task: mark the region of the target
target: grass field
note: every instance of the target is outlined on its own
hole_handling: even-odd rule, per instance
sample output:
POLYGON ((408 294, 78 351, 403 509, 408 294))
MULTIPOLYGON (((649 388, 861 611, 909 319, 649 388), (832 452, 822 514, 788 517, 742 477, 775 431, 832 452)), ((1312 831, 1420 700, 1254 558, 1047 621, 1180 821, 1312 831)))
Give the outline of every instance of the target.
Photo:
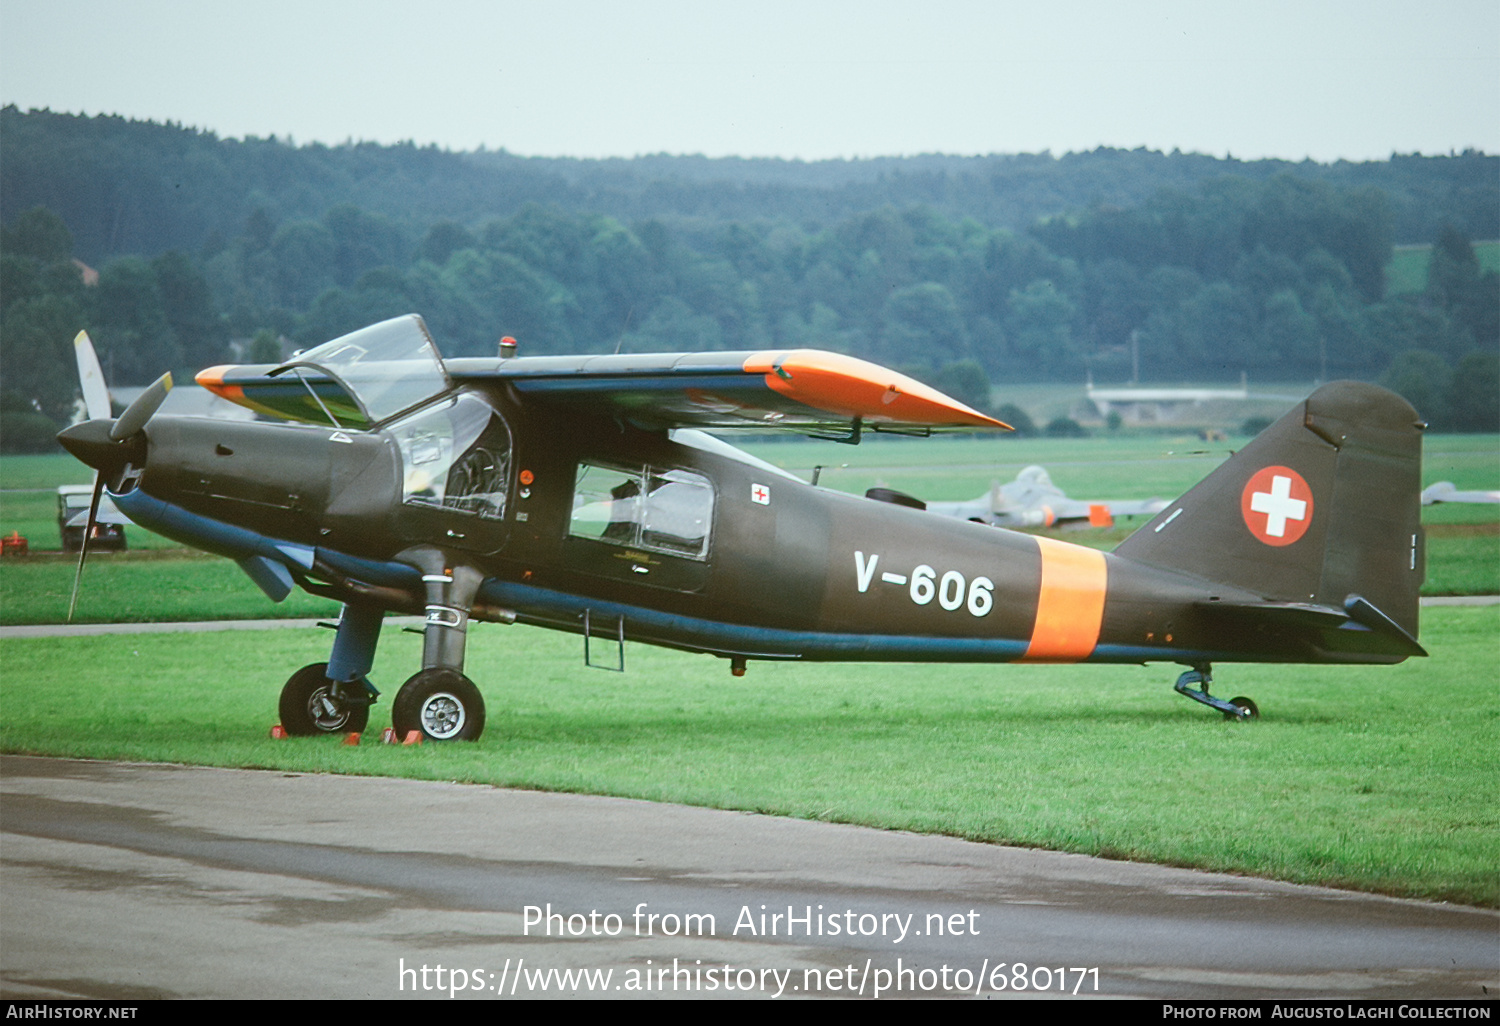
MULTIPOLYGON (((1424 292, 1427 285, 1427 277, 1432 248, 1430 244, 1397 246, 1386 269, 1386 295, 1390 297, 1424 292)), ((1483 241, 1474 243, 1475 255, 1482 271, 1500 270, 1500 241, 1483 241)))
MULTIPOLYGON (((1484 905, 1500 904, 1500 718, 1494 675, 1500 608, 1429 609, 1422 634, 1432 657, 1388 668, 1222 666, 1219 692, 1253 696, 1263 709, 1258 724, 1233 724, 1170 691, 1177 668, 752 664, 747 677, 733 678, 722 660, 630 645, 625 676, 583 668, 579 639, 529 628, 480 625, 471 641, 468 671, 486 692, 490 725, 473 745, 343 747, 336 738, 269 741, 279 686, 296 666, 326 658, 329 633, 315 629, 0 641, 5 683, 0 748, 12 752, 424 778, 624 796, 870 825, 1484 905)), ((388 722, 389 698, 419 662, 420 638, 388 629, 372 677, 386 691, 369 733, 388 722)))

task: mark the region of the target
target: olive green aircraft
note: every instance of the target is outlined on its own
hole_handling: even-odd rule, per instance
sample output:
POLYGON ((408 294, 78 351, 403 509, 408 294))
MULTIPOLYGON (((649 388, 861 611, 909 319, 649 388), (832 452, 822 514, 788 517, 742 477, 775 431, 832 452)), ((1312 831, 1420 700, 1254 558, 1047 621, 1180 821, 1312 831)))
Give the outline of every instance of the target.
POLYGON ((442 359, 421 318, 411 314, 356 331, 273 366, 220 366, 200 372, 198 383, 259 417, 183 416, 161 409, 171 382, 166 375, 115 419, 90 400, 90 419, 60 433, 63 446, 98 472, 91 518, 104 490, 137 525, 234 560, 276 602, 296 587, 343 603, 328 661, 297 669, 280 692, 284 730, 301 736, 363 730, 380 693, 368 678, 386 612, 425 614, 422 664, 390 704, 394 730, 440 740, 479 738, 485 702, 463 670, 470 622, 528 623, 582 635, 585 662, 623 670, 626 639, 720 657, 739 676, 750 660, 1183 664, 1176 690, 1237 720, 1258 715, 1253 701, 1209 695, 1213 662, 1386 664, 1418 654, 1418 590, 1425 568, 1419 501, 1421 422, 1405 400, 1371 385, 1343 382, 1322 387, 1109 553, 814 486, 739 450, 706 430, 777 429, 855 442, 871 431, 1006 430, 1005 425, 905 376, 852 357, 813 350, 559 357, 518 355, 508 338, 495 358, 442 359))

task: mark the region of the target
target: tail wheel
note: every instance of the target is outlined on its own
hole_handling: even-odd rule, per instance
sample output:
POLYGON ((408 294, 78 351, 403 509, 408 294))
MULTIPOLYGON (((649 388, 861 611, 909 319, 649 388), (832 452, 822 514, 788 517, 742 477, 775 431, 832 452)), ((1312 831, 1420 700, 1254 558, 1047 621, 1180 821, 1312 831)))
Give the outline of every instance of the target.
POLYGON ((314 736, 324 734, 363 732, 368 721, 369 707, 367 703, 350 703, 337 694, 334 682, 328 679, 326 662, 305 666, 293 674, 282 689, 279 704, 279 712, 282 726, 291 736, 314 736))
POLYGON ((474 741, 481 736, 485 723, 485 709, 483 700, 476 686, 459 671, 449 668, 431 668, 418 672, 401 687, 392 706, 392 722, 397 735, 403 737, 413 730, 420 730, 426 738, 436 741, 461 740, 474 741))
POLYGON ((1255 720, 1259 718, 1258 708, 1252 699, 1240 696, 1230 700, 1230 704, 1242 711, 1237 714, 1225 711, 1224 716, 1226 720, 1255 720))

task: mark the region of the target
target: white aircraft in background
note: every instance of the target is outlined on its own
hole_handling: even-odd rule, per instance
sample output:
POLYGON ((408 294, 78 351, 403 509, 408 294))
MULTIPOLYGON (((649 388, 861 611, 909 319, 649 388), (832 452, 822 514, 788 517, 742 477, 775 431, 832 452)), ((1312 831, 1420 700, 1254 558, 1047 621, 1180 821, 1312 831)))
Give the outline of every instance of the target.
POLYGON ((1452 482, 1442 481, 1433 484, 1424 489, 1420 496, 1422 505, 1457 502, 1468 503, 1500 503, 1500 490, 1484 491, 1458 491, 1452 482))
POLYGON ((927 503, 926 508, 931 512, 1006 528, 1050 526, 1069 523, 1097 527, 1111 527, 1116 516, 1155 515, 1170 503, 1160 499, 1083 501, 1070 498, 1054 485, 1044 467, 1032 465, 1022 469, 1013 482, 994 484, 988 493, 969 501, 927 503))

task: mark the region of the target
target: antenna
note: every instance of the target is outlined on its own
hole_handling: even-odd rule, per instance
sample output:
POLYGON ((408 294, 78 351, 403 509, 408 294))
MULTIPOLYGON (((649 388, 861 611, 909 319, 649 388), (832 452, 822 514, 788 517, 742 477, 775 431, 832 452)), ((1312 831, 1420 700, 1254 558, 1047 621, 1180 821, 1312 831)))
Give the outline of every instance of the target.
POLYGON ((623 323, 621 332, 614 351, 615 356, 619 354, 623 343, 630 319, 633 313, 633 305, 627 309, 627 313, 623 323))

